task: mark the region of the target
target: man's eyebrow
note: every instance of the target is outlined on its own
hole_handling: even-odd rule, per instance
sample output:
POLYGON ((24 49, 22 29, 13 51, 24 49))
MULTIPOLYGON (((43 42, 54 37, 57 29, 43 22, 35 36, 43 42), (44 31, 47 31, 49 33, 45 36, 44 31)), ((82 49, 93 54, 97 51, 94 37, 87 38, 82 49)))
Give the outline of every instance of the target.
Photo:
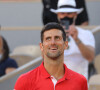
POLYGON ((52 37, 48 36, 46 37, 44 38, 46 39, 50 38, 52 37))
POLYGON ((47 38, 52 37, 50 36, 46 36, 48 37, 44 37, 47 38))

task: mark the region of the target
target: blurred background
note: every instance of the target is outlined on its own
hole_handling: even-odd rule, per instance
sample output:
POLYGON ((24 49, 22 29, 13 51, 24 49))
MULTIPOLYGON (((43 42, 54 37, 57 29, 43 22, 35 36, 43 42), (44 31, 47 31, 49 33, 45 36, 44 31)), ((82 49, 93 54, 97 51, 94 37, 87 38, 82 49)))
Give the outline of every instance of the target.
MULTIPOLYGON (((40 0, 0 0, 0 36, 1 34, 4 38, 5 37, 10 49, 10 56, 16 59, 20 59, 18 62, 16 61, 20 67, 15 71, 11 73, 0 78, 0 90, 13 90, 13 89, 15 82, 19 76, 20 75, 36 67, 40 64, 42 60, 40 51, 39 51, 40 33, 41 30, 43 26, 42 17, 42 12, 43 8, 42 1, 40 0), (19 54, 18 55, 14 57, 15 54, 20 52, 20 54, 21 55, 23 55, 23 52, 21 51, 16 51, 15 48, 22 46, 23 46, 27 45, 33 45, 37 46, 33 48, 31 47, 27 47, 30 49, 31 55, 34 51, 34 56, 28 57, 27 57, 26 53, 24 53, 25 55, 23 56, 18 56, 19 54), (24 59, 26 59, 23 63, 23 61, 20 60, 24 57, 24 59), (13 54, 11 53, 15 51, 15 53, 13 54), (36 53, 37 50, 37 55, 36 53)), ((86 26, 82 27, 92 31, 95 37, 96 41, 96 55, 100 54, 100 47, 99 49, 100 43, 100 39, 99 41, 100 35, 100 0, 84 0, 86 1, 86 5, 89 18, 89 26, 86 26)), ((94 81, 98 80, 99 86, 97 86, 98 88, 95 87, 95 84, 92 89, 91 87, 89 90, 100 90, 100 76, 99 76, 95 78, 97 79, 92 78, 94 79, 89 83, 91 84, 92 81, 92 85, 93 85, 94 81)), ((100 64, 100 60, 100 56, 96 58, 99 60, 98 62, 95 63, 100 64)), ((98 69, 99 67, 98 74, 99 74, 100 69, 100 65, 95 69, 98 69)), ((26 50, 25 49, 26 47, 22 49, 26 50)), ((20 48, 18 49, 20 50, 20 48)))
MULTIPOLYGON (((37 31, 37 29, 39 30, 43 26, 42 21, 42 11, 43 7, 41 1, 42 0, 30 0, 26 1, 28 0, 23 1, 19 0, 1 0, 0 3, 0 24, 2 28, 4 28, 5 31, 0 31, 1 34, 6 38, 7 38, 8 43, 11 50, 11 51, 17 46, 27 44, 39 44, 40 40, 38 39, 40 38, 38 35, 37 40, 33 37, 37 36, 37 34, 34 34, 33 28, 35 30, 36 30, 36 33, 39 33, 39 31, 37 31), (25 32, 26 28, 27 30, 31 30, 30 32, 26 31, 25 32), (8 31, 9 29, 9 33, 8 31), (23 31, 24 29, 24 33, 23 31), (28 27, 30 28, 27 28, 28 27)), ((100 25, 100 1, 98 0, 86 0, 86 4, 89 17, 89 24, 92 25, 100 25)))

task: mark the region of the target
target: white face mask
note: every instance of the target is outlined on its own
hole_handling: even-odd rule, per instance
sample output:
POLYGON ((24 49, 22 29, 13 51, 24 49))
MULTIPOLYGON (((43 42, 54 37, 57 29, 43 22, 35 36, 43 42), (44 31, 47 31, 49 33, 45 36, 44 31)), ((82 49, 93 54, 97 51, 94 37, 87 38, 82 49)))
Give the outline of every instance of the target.
POLYGON ((2 59, 2 54, 0 54, 0 62, 2 59))

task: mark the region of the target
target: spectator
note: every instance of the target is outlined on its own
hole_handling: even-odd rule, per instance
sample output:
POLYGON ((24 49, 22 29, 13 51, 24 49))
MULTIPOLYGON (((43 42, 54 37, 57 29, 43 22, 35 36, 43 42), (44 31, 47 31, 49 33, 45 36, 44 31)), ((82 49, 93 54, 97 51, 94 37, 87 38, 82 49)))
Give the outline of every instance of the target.
MULTIPOLYGON (((50 10, 51 8, 56 9, 57 9, 57 6, 58 0, 42 0, 43 6, 43 10, 42 17, 43 21, 42 19, 44 25, 50 22, 58 22, 57 15, 56 14, 51 12, 50 10)), ((89 21, 88 16, 88 15, 86 7, 85 0, 75 0, 76 2, 76 7, 79 8, 83 7, 85 9, 79 14, 78 15, 76 21, 76 23, 74 24, 79 25, 88 25, 88 19, 89 21)))
POLYGON ((87 81, 85 77, 84 76, 77 73, 67 68, 65 64, 64 63, 64 51, 68 45, 68 41, 66 41, 66 33, 65 33, 63 28, 59 24, 55 23, 49 23, 42 29, 41 34, 41 39, 40 48, 42 52, 42 54, 44 61, 40 66, 33 70, 27 73, 20 76, 15 85, 15 90, 88 90, 87 87, 87 81))
POLYGON ((64 22, 66 23, 64 23, 65 27, 64 25, 65 31, 67 36, 69 36, 69 48, 65 50, 64 56, 65 60, 64 58, 65 63, 68 67, 69 68, 83 75, 88 79, 88 63, 93 61, 95 50, 95 42, 94 37, 92 33, 92 32, 83 29, 78 27, 75 27, 75 22, 78 14, 82 12, 83 8, 77 9, 76 6, 75 0, 59 0, 58 5, 58 9, 54 10, 55 9, 51 9, 51 11, 57 14, 58 18, 61 23, 64 22))
POLYGON ((1 36, 0 37, 0 77, 13 71, 18 67, 16 62, 14 62, 16 61, 10 58, 9 57, 9 48, 5 39, 1 36))
POLYGON ((83 11, 79 14, 78 15, 76 20, 75 25, 88 25, 89 24, 89 20, 86 6, 85 0, 75 0, 76 2, 76 8, 83 8, 83 11))
POLYGON ((57 9, 55 8, 57 8, 57 4, 58 0, 42 0, 43 6, 42 20, 44 25, 50 22, 58 22, 57 17, 57 15, 56 14, 51 12, 50 9, 51 8, 57 9))

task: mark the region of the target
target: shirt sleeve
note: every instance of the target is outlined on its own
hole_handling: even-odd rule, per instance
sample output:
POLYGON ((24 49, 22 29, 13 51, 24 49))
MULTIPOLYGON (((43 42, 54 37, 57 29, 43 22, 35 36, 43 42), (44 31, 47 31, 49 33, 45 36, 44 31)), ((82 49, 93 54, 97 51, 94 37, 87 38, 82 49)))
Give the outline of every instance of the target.
POLYGON ((6 63, 6 68, 10 68, 9 67, 13 68, 17 68, 18 66, 15 60, 11 59, 9 59, 6 63))
POLYGON ((86 45, 91 46, 94 48, 95 48, 95 40, 92 32, 88 30, 85 30, 81 28, 77 27, 78 33, 79 33, 78 36, 79 38, 82 42, 83 43, 86 45))
POLYGON ((88 31, 87 36, 85 38, 85 43, 84 41, 85 45, 87 45, 91 46, 95 48, 95 40, 93 35, 92 32, 88 31))

